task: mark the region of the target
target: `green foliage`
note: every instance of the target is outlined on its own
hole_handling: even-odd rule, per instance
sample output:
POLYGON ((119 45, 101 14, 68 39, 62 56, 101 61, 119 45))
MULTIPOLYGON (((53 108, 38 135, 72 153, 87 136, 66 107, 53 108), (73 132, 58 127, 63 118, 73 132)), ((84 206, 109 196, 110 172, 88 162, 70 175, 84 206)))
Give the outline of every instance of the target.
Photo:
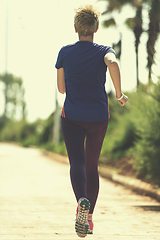
POLYGON ((112 152, 114 153, 118 152, 119 157, 123 156, 125 155, 125 151, 129 149, 134 146, 135 141, 136 137, 135 128, 133 124, 130 119, 125 118, 125 120, 124 122, 122 118, 119 124, 123 127, 119 127, 119 135, 118 133, 117 138, 114 143, 114 148, 113 146, 112 152))
POLYGON ((43 148, 49 151, 52 151, 66 155, 66 151, 63 140, 62 133, 60 130, 60 142, 56 147, 53 143, 53 129, 54 117, 54 113, 52 113, 46 120, 42 120, 38 119, 38 120, 32 123, 28 123, 26 120, 16 121, 12 119, 1 117, 0 118, 0 141, 4 141, 15 142, 19 143, 23 146, 26 147, 33 146, 37 146, 41 148, 43 148))
POLYGON ((101 154, 101 158, 107 158, 110 162, 113 158, 113 162, 117 159, 118 162, 120 158, 127 157, 132 158, 132 163, 133 167, 136 171, 138 177, 142 179, 151 180, 155 183, 160 185, 160 80, 157 84, 143 85, 141 84, 139 87, 138 92, 133 92, 129 94, 129 101, 123 108, 114 101, 115 100, 110 99, 109 104, 110 102, 111 119, 109 123, 108 129, 103 145, 101 154))
POLYGON ((138 119, 134 120, 139 138, 136 144, 136 148, 135 149, 136 153, 135 160, 135 164, 137 171, 138 176, 142 178, 151 179, 155 181, 156 183, 160 185, 160 82, 157 84, 151 84, 145 93, 144 91, 141 97, 145 100, 141 101, 139 100, 139 112, 138 119))
MULTIPOLYGON (((131 2, 132 4, 133 0, 130 1, 130 2, 127 0, 106 0, 104 1, 108 2, 107 7, 108 11, 107 9, 103 14, 105 14, 109 12, 112 12, 114 10, 120 11, 123 7, 125 5, 131 2)), ((101 1, 103 0, 98 0, 101 1)))
MULTIPOLYGON (((160 6, 160 1, 158 0, 138 0, 140 1, 134 0, 104 0, 107 2, 106 9, 102 14, 106 14, 107 20, 104 21, 103 26, 105 27, 114 26, 118 26, 118 24, 116 24, 116 17, 114 20, 112 16, 114 12, 118 12, 118 10, 120 15, 121 10, 127 5, 129 5, 135 12, 135 16, 132 18, 128 18, 125 23, 127 27, 131 29, 133 31, 135 38, 135 48, 136 56, 137 76, 137 87, 139 84, 139 78, 138 74, 139 70, 138 55, 138 50, 140 42, 141 35, 143 32, 147 32, 148 36, 147 45, 146 43, 147 57, 148 79, 149 84, 151 82, 152 68, 153 64, 155 64, 155 57, 156 49, 155 51, 156 42, 157 42, 160 31, 160 16, 159 12, 160 6), (149 21, 148 27, 147 29, 143 29, 143 19, 142 14, 143 10, 147 10, 148 11, 149 21)), ((101 1, 103 0, 98 0, 101 1)))
POLYGON ((155 62, 155 55, 156 51, 155 48, 156 42, 158 38, 160 31, 160 16, 159 12, 160 6, 160 1, 158 0, 151 0, 153 1, 149 1, 150 8, 149 9, 149 26, 148 33, 147 50, 147 55, 148 53, 147 62, 147 67, 149 71, 149 77, 148 75, 149 81, 150 82, 151 80, 152 66, 155 62))
POLYGON ((17 115, 17 112, 19 116, 20 114, 21 119, 25 119, 26 115, 26 104, 24 100, 24 94, 25 92, 23 87, 23 83, 22 79, 11 74, 7 73, 6 74, 0 75, 0 81, 4 86, 4 115, 3 113, 4 118, 11 118, 15 119, 17 115))
MULTIPOLYGON (((160 118, 160 80, 157 84, 139 85, 138 92, 126 93, 129 97, 129 100, 123 108, 116 99, 110 92, 109 97, 109 102, 111 117, 106 135, 104 141, 101 153, 101 158, 106 159, 115 163, 115 166, 119 166, 124 161, 120 161, 126 158, 125 163, 127 163, 127 159, 131 159, 128 164, 133 166, 136 171, 138 177, 142 179, 151 180, 155 183, 160 185, 160 118)), ((27 121, 23 120, 17 122, 7 118, 5 124, 3 118, 0 118, 0 141, 12 141, 20 143, 25 147, 32 146, 37 146, 44 149, 66 155, 67 153, 61 131, 60 132, 60 142, 57 146, 53 144, 53 132, 54 112, 45 120, 40 120, 40 119, 33 123, 28 123, 27 121)))
MULTIPOLYGON (((119 103, 115 97, 115 95, 111 92, 108 94, 109 108, 110 113, 111 121, 115 121, 114 122, 118 121, 119 117, 123 115, 123 114, 128 112, 128 106, 126 105, 122 108, 119 103)), ((126 93, 127 95, 129 94, 127 93, 126 93)))
MULTIPOLYGON (((39 137, 39 144, 43 144, 42 145, 46 143, 54 141, 53 140, 53 131, 54 115, 56 113, 52 113, 43 123, 43 127, 41 133, 39 137)), ((63 141, 63 138, 61 130, 60 131, 60 142, 63 141)))
POLYGON ((49 142, 41 146, 43 148, 46 150, 58 153, 58 154, 67 155, 67 152, 64 141, 61 141, 58 145, 54 145, 53 142, 49 142))
POLYGON ((107 20, 106 19, 103 23, 103 26, 107 28, 112 26, 116 26, 116 23, 114 19, 112 18, 107 20))
POLYGON ((8 119, 3 116, 4 117, 0 117, 0 133, 1 131, 4 127, 6 123, 8 120, 8 119))
MULTIPOLYGON (((0 141, 13 141, 17 142, 19 138, 20 131, 18 131, 18 127, 19 128, 17 123, 12 122, 11 120, 7 120, 7 124, 5 121, 5 125, 4 123, 3 127, 0 132, 0 141)), ((2 119, 4 118, 1 118, 1 121, 3 121, 2 119)))
MULTIPOLYGON (((39 123, 40 125, 39 121, 37 121, 34 123, 30 123, 26 122, 26 120, 17 121, 9 120, 8 118, 7 124, 6 122, 4 128, 2 128, 0 135, 0 141, 18 142, 25 146, 37 145, 39 136, 38 129, 39 123)), ((2 119, 1 117, 0 119, 2 119)))
POLYGON ((54 118, 52 113, 48 118, 48 119, 43 122, 43 128, 40 135, 39 142, 41 144, 43 144, 50 141, 52 142, 53 136, 53 124, 54 118))
POLYGON ((109 101, 110 105, 111 118, 109 122, 107 133, 105 138, 101 153, 101 156, 106 156, 110 158, 117 159, 126 155, 129 149, 134 146, 134 144, 136 137, 136 130, 133 123, 131 116, 131 112, 128 103, 128 106, 126 105, 122 108, 117 100, 115 98, 109 101))

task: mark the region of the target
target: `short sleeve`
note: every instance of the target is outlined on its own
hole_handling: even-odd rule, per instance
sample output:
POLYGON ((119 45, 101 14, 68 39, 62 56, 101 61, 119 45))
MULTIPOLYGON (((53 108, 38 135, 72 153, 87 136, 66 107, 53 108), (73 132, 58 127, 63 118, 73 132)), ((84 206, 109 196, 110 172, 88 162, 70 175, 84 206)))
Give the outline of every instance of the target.
POLYGON ((55 68, 57 68, 58 69, 63 67, 62 60, 63 56, 62 58, 63 55, 62 50, 62 48, 59 52, 55 66, 55 68))
POLYGON ((106 50, 106 55, 108 53, 112 53, 116 55, 115 51, 110 47, 107 47, 106 50))

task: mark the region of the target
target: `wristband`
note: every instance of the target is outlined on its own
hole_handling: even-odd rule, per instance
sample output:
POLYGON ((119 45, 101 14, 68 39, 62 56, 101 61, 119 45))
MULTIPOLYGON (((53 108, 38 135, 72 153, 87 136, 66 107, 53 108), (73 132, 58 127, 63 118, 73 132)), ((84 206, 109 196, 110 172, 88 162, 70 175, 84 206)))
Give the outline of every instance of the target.
POLYGON ((118 101, 122 99, 124 96, 124 94, 122 93, 120 98, 117 98, 118 101))

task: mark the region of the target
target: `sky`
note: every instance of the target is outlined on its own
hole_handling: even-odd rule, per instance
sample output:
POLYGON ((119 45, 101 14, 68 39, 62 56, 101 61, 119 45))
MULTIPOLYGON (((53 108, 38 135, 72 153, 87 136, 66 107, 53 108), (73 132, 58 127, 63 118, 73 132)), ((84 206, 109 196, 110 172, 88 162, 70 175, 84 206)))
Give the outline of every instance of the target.
MULTIPOLYGON (((78 41, 78 37, 74 30, 74 24, 73 20, 75 8, 83 4, 93 4, 97 6, 102 13, 106 6, 106 1, 98 2, 94 0, 40 0, 0 0, 0 37, 1 41, 0 48, 0 74, 3 74, 6 70, 10 73, 22 78, 25 90, 25 99, 27 106, 27 119, 32 122, 39 118, 46 119, 55 109, 55 100, 57 95, 60 106, 62 106, 65 96, 57 92, 56 83, 56 73, 55 64, 59 50, 63 46, 78 41), (8 32, 6 35, 6 19, 8 19, 8 32)), ((95 34, 94 41, 100 44, 111 46, 119 40, 119 32, 122 32, 123 43, 122 48, 123 53, 120 64, 122 79, 122 91, 133 91, 136 87, 136 71, 135 64, 134 41, 134 37, 132 32, 126 29, 123 25, 125 18, 134 16, 134 11, 127 6, 123 12, 117 16, 118 28, 104 29, 101 24, 105 17, 100 17, 100 26, 99 31, 95 34)), ((141 36, 140 55, 140 79, 143 83, 147 82, 146 57, 146 44, 147 38, 145 33, 141 36)), ((3 85, 0 83, 0 116, 3 112, 4 108, 3 89, 3 85)), ((108 74, 106 87, 107 91, 114 88, 108 74)), ((158 65, 160 62, 160 57, 157 57, 157 66, 154 66, 155 75, 160 75, 158 65)), ((158 48, 157 52, 160 52, 158 48)), ((146 23, 147 25, 147 16, 146 23)))

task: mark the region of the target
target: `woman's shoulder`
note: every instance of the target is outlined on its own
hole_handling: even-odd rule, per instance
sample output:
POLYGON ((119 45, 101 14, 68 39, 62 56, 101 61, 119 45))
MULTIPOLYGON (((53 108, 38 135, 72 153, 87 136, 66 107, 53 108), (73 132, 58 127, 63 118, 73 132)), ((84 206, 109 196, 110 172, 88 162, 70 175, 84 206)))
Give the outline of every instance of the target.
POLYGON ((70 48, 74 47, 76 43, 71 43, 73 44, 68 44, 62 47, 61 46, 61 50, 69 49, 70 48))
POLYGON ((100 44, 94 43, 94 47, 98 49, 100 51, 107 52, 105 53, 110 52, 116 53, 115 52, 111 46, 104 45, 100 44))

